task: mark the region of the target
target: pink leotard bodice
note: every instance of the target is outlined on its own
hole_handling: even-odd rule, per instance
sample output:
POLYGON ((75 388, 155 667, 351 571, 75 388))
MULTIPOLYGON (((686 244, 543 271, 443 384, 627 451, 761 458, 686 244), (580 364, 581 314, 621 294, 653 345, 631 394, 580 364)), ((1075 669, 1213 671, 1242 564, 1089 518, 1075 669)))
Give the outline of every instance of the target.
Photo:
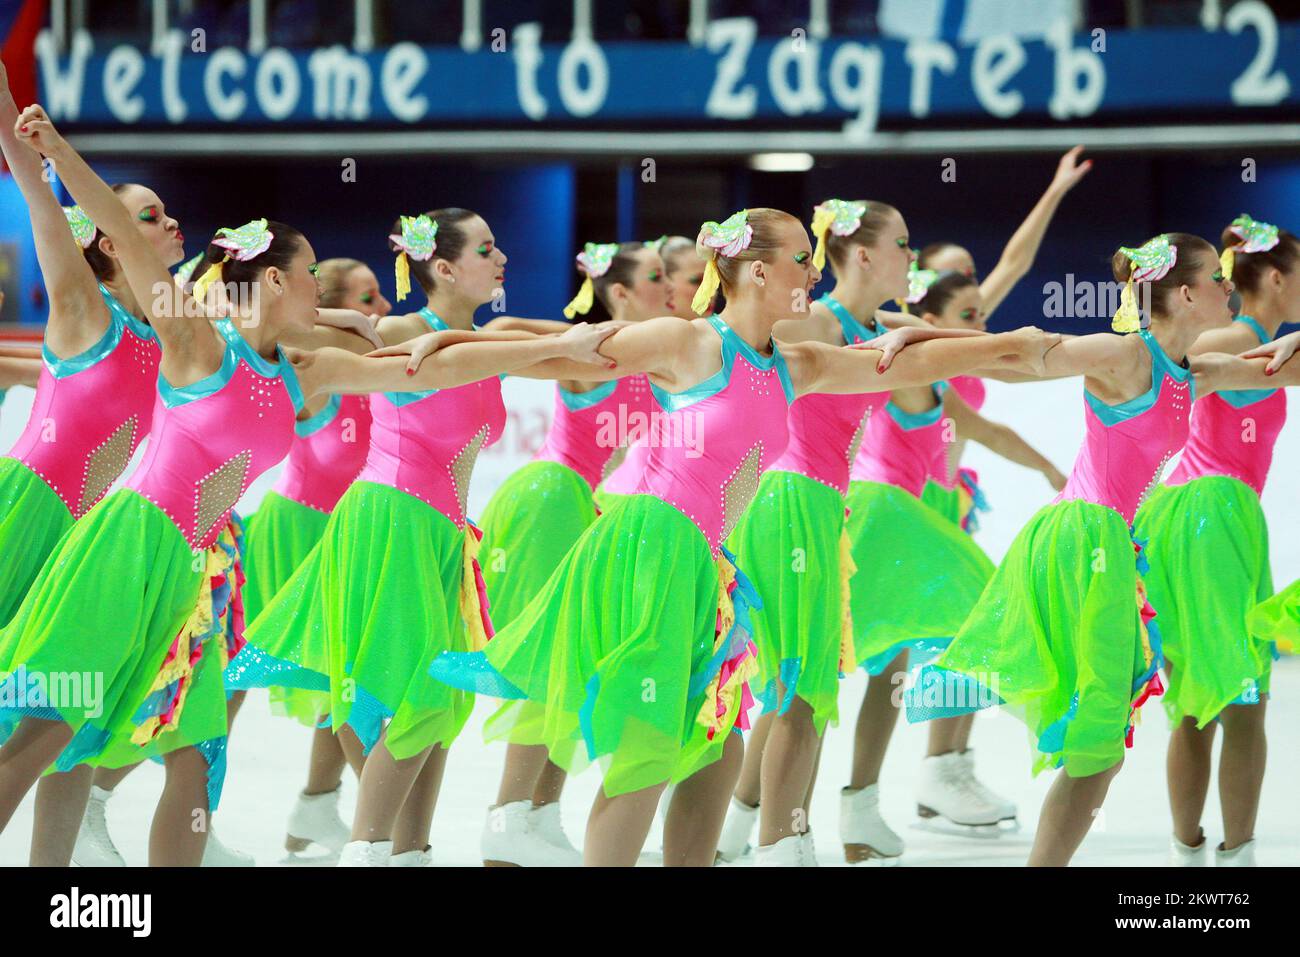
POLYGON ((760 474, 783 452, 787 439, 787 412, 795 392, 784 360, 774 343, 772 355, 764 357, 715 315, 707 320, 721 337, 722 367, 712 376, 682 393, 669 393, 651 384, 652 391, 663 411, 652 417, 643 466, 631 494, 651 494, 688 515, 705 537, 715 558, 756 491, 760 474))
POLYGON ((984 381, 979 377, 964 375, 959 375, 948 380, 951 388, 961 397, 964 402, 977 412, 981 410, 985 403, 987 394, 984 381))
MULTIPOLYGON (((836 489, 842 494, 847 494, 851 466, 856 456, 871 415, 889 400, 889 392, 841 395, 813 394, 800 397, 790 407, 788 420, 789 440, 785 452, 770 466, 774 470, 796 473, 836 489)), ((879 328, 869 329, 856 321, 844 306, 828 295, 819 299, 839 321, 846 345, 865 342, 882 334, 879 328)))
MULTIPOLYGON (((1287 402, 1285 389, 1223 391, 1202 397, 1193 403, 1189 436, 1178 465, 1167 480, 1168 485, 1180 485, 1199 477, 1226 476, 1240 480, 1261 494, 1272 462, 1274 447, 1286 420, 1287 402)), ((1255 320, 1241 315, 1237 320, 1252 325, 1263 344, 1271 339, 1255 320)))
POLYGON ((557 385, 554 417, 542 447, 534 458, 563 464, 576 472, 594 489, 601 481, 607 464, 617 449, 641 436, 647 429, 653 409, 653 401, 648 380, 642 373, 601 384, 587 393, 572 393, 557 385))
POLYGON ((331 512, 347 488, 362 470, 368 454, 371 417, 368 397, 357 395, 332 395, 326 405, 313 417, 295 423, 295 435, 284 470, 272 490, 284 497, 320 512, 331 512))
MULTIPOLYGON (((363 468, 356 480, 386 485, 415 496, 440 512, 461 529, 466 525, 465 511, 473 468, 480 449, 498 442, 507 421, 499 377, 493 377, 454 388, 418 392, 378 393, 371 396, 370 448, 363 468)), ((419 313, 437 331, 448 327, 426 307, 419 313)))
POLYGON ((870 418, 858 453, 854 461, 851 476, 854 481, 869 481, 894 485, 920 497, 932 469, 936 454, 943 454, 946 447, 942 397, 948 383, 940 382, 932 386, 936 402, 931 409, 917 413, 906 412, 889 400, 881 411, 870 418))
POLYGON ((1085 439, 1066 484, 1053 501, 1083 500, 1112 508, 1131 526, 1138 507, 1159 478, 1165 465, 1183 446, 1189 434, 1189 416, 1195 389, 1190 371, 1174 362, 1146 329, 1138 333, 1152 356, 1152 386, 1145 394, 1117 405, 1107 405, 1085 390, 1085 439))
POLYGON ((99 341, 85 352, 68 359, 57 359, 46 346, 33 407, 24 431, 7 456, 22 462, 49 485, 77 519, 100 500, 125 469, 151 426, 161 351, 151 326, 131 316, 103 285, 99 287, 110 315, 109 327, 99 341))
POLYGON ((282 351, 275 363, 257 354, 226 318, 212 323, 226 341, 221 367, 209 376, 187 386, 173 387, 159 375, 151 438, 142 461, 125 485, 158 506, 174 523, 194 550, 208 549, 228 522, 231 510, 254 479, 282 460, 292 441, 294 420, 304 401, 296 376, 282 351))
POLYGON ((614 494, 631 494, 635 488, 649 456, 648 436, 642 435, 631 443, 622 462, 605 477, 602 486, 605 491, 614 494))

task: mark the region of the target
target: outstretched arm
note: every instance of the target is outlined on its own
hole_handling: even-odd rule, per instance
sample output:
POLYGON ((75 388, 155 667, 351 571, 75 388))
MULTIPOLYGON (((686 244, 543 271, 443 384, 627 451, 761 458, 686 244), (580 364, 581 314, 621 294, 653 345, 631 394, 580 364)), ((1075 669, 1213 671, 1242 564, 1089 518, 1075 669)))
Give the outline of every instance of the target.
POLYGON ((1066 484, 1066 477, 1047 459, 1010 427, 987 419, 970 407, 961 397, 950 390, 944 395, 944 412, 952 419, 960 436, 976 442, 1003 458, 1042 473, 1055 490, 1060 490, 1066 484))
POLYGON ((484 331, 501 332, 527 332, 537 334, 562 333, 571 327, 573 323, 556 320, 534 319, 510 316, 503 316, 490 320, 481 327, 484 331))
POLYGON ((62 137, 39 104, 24 109, 17 120, 16 135, 19 141, 54 161, 65 186, 102 232, 112 240, 133 295, 145 310, 165 350, 187 354, 192 350, 196 328, 209 332, 208 321, 183 316, 183 294, 177 290, 170 273, 137 228, 130 213, 110 188, 62 137))
POLYGON ((881 372, 878 367, 884 353, 864 345, 850 348, 826 346, 820 343, 799 343, 782 350, 789 366, 796 391, 800 394, 817 393, 846 394, 887 391, 897 388, 922 386, 978 368, 1006 366, 1041 370, 1043 354, 1056 338, 1031 326, 1007 333, 970 337, 937 339, 910 346, 899 354, 887 371, 881 372))
POLYGON ((0 390, 18 385, 23 385, 35 388, 39 378, 42 365, 41 359, 31 358, 20 358, 5 356, 0 356, 0 390))
POLYGON ((1028 273, 1038 252, 1047 229, 1062 199, 1091 170, 1092 160, 1078 163, 1084 147, 1076 146, 1063 156, 1051 184, 1007 243, 996 266, 980 284, 982 305, 986 315, 990 316, 1020 280, 1028 273))
POLYGON ((43 175, 42 164, 38 154, 20 142, 15 131, 19 113, 10 91, 4 66, 0 62, 0 149, 27 204, 39 263, 50 301, 50 324, 59 324, 70 318, 94 318, 102 325, 107 325, 108 313, 99 294, 95 277, 80 248, 73 238, 61 206, 43 175))
POLYGON ((1265 357, 1251 358, 1220 353, 1208 353, 1188 358, 1195 377, 1195 389, 1198 396, 1217 391, 1247 389, 1271 389, 1300 385, 1300 362, 1289 362, 1281 366, 1277 372, 1269 373, 1267 369, 1269 363, 1265 357))

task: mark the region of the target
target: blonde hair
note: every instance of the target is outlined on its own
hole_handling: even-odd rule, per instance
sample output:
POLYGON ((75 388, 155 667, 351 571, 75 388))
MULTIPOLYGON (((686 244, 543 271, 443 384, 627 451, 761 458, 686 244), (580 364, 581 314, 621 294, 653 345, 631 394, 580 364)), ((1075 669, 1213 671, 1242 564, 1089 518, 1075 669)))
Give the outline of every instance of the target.
POLYGON ((886 203, 863 200, 853 201, 867 206, 867 210, 862 216, 858 229, 846 236, 839 236, 829 231, 826 237, 826 252, 831 265, 837 269, 847 261, 854 246, 873 246, 882 234, 891 214, 901 215, 895 207, 886 203))
POLYGON ((772 257, 782 246, 780 231, 781 225, 790 221, 803 227, 798 218, 786 212, 771 208, 750 208, 746 220, 753 230, 749 245, 732 257, 719 255, 717 250, 706 245, 697 237, 696 252, 700 259, 713 262, 719 274, 723 294, 729 296, 734 290, 744 268, 742 263, 754 261, 770 262, 772 257))
POLYGON ((350 258, 331 258, 318 263, 318 279, 320 286, 320 306, 327 308, 340 308, 347 292, 347 277, 359 267, 365 268, 366 263, 350 258))

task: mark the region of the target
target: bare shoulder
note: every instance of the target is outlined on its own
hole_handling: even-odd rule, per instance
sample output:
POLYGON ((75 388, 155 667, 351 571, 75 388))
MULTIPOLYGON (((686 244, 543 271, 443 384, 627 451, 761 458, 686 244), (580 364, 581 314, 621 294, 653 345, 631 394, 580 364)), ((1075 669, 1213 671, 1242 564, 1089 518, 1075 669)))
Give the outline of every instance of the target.
POLYGON ((390 315, 380 319, 376 327, 377 332, 386 345, 397 345, 430 331, 428 323, 417 313, 399 315, 390 315))
POLYGON ((832 345, 844 345, 844 338, 838 321, 824 304, 815 301, 804 318, 782 320, 773 327, 773 337, 783 344, 812 341, 832 345))

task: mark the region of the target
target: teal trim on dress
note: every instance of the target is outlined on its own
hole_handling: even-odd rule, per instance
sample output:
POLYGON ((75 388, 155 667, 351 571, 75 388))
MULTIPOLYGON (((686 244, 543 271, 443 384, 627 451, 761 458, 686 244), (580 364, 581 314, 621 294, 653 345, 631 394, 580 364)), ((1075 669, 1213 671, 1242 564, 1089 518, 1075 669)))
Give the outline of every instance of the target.
POLYGON ((870 328, 857 321, 845 306, 829 294, 825 294, 816 301, 826 306, 839 321, 846 344, 853 344, 856 340, 867 341, 878 337, 883 334, 883 329, 877 324, 874 328, 870 328))
POLYGON ((1191 400, 1195 401, 1195 388, 1194 379, 1190 369, 1173 361, 1164 351, 1148 330, 1141 330, 1138 334, 1152 356, 1152 385, 1146 392, 1134 398, 1115 405, 1106 404, 1086 389, 1083 394, 1089 406, 1103 425, 1109 427, 1142 414, 1154 405, 1165 377, 1172 378, 1175 382, 1189 382, 1191 400))
POLYGON ((593 407, 606 399, 613 393, 619 381, 615 379, 600 384, 588 392, 576 393, 565 389, 557 384, 557 393, 569 411, 574 412, 593 407))
POLYGON ((926 411, 915 413, 906 412, 894 404, 892 400, 886 403, 885 409, 899 426, 906 431, 910 431, 931 426, 939 422, 943 416, 943 397, 948 388, 947 381, 935 382, 931 387, 937 403, 934 407, 926 411))
POLYGON ((42 357, 47 370, 57 379, 62 379, 83 371, 93 366, 113 352, 120 343, 124 331, 128 330, 139 339, 147 341, 155 338, 155 333, 151 326, 131 315, 104 285, 100 284, 99 289, 110 318, 108 327, 98 341, 82 353, 66 359, 55 356, 46 344, 42 342, 42 357))
MULTIPOLYGON (((1225 390, 1218 393, 1224 400, 1236 408, 1243 408, 1265 400, 1279 390, 1273 389, 1250 389, 1248 390, 1225 390)), ((1256 319, 1245 315, 1238 315, 1234 320, 1248 325, 1255 333, 1263 345, 1269 342, 1273 339, 1256 319)))
POLYGON ((256 374, 266 378, 277 378, 282 381, 297 412, 302 409, 304 398, 296 374, 282 349, 277 345, 277 361, 272 361, 260 356, 238 332, 229 318, 219 318, 212 323, 228 344, 223 353, 221 365, 215 372, 193 383, 179 387, 172 386, 159 371, 158 390, 166 408, 174 408, 216 394, 229 383, 240 361, 244 361, 256 374))
POLYGON ((708 321, 722 339, 722 366, 718 371, 701 382, 682 392, 671 393, 650 382, 652 393, 665 411, 672 413, 688 407, 721 392, 729 384, 735 359, 742 354, 750 364, 763 372, 775 368, 788 404, 795 400, 795 392, 786 363, 774 341, 772 356, 764 356, 737 334, 716 314, 708 317, 708 321))
POLYGON ((299 420, 295 422, 295 434, 300 437, 308 437, 318 432, 327 426, 336 416, 341 406, 341 397, 336 394, 331 394, 325 406, 306 420, 299 420))
MULTIPOLYGON (((381 393, 390 403, 397 407, 402 407, 422 400, 437 393, 438 389, 433 390, 398 392, 387 392, 381 393)), ((416 313, 426 322, 432 331, 444 331, 450 328, 426 305, 416 313)))

